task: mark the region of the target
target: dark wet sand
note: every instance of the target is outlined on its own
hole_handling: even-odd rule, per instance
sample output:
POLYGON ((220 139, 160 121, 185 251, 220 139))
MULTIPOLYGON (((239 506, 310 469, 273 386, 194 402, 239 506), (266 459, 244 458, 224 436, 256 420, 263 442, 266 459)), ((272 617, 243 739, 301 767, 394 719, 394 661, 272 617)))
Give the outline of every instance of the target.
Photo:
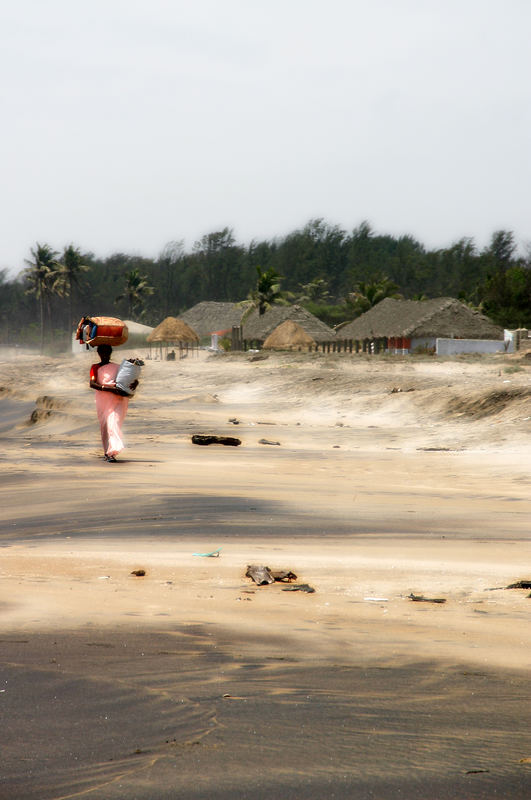
POLYGON ((98 798, 270 798, 393 798, 524 798, 529 796, 529 767, 519 764, 516 755, 531 752, 531 708, 528 676, 414 662, 391 668, 361 662, 354 665, 312 663, 311 655, 294 652, 268 658, 266 641, 261 659, 240 655, 230 632, 211 631, 208 627, 167 632, 91 631, 3 638, 0 642, 2 657, 2 756, 0 798, 34 800, 83 796, 98 798))

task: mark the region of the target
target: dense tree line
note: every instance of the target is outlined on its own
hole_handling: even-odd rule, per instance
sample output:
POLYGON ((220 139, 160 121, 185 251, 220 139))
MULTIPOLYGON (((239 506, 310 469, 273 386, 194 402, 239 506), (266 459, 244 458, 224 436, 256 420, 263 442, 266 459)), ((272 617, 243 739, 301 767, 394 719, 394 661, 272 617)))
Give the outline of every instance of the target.
POLYGON ((508 327, 531 327, 531 257, 519 255, 512 231, 495 231, 488 246, 480 250, 471 238, 464 238, 443 249, 428 250, 411 235, 396 236, 376 233, 366 221, 350 232, 317 218, 284 237, 270 241, 253 241, 248 245, 238 244, 230 228, 205 235, 187 252, 182 241, 169 242, 155 260, 119 252, 103 259, 70 245, 60 254, 47 244, 38 243, 31 249, 25 268, 13 279, 0 272, 0 342, 39 344, 46 330, 47 343, 64 341, 83 314, 113 315, 157 325, 167 315, 176 316, 201 300, 240 301, 249 298, 256 303, 260 293, 260 280, 275 289, 273 297, 277 302, 300 302, 330 325, 353 318, 387 295, 414 299, 443 296, 455 296, 486 312, 493 320, 508 327))

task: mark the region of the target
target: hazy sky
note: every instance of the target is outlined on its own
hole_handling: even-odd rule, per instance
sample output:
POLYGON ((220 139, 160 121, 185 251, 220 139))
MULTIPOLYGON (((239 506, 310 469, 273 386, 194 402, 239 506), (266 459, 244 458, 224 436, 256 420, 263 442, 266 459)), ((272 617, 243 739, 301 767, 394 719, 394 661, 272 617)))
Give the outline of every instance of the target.
POLYGON ((446 246, 467 234, 483 247, 497 228, 511 228, 522 245, 531 239, 530 193, 531 105, 531 2, 523 0, 108 0, 0 0, 0 49, 1 149, 0 266, 18 271, 37 240, 59 249, 71 242, 102 257, 118 250, 155 257, 170 240, 184 239, 187 249, 202 235, 229 225, 240 243, 281 236, 319 216, 350 231, 366 218, 379 233, 412 234, 429 247, 446 246))

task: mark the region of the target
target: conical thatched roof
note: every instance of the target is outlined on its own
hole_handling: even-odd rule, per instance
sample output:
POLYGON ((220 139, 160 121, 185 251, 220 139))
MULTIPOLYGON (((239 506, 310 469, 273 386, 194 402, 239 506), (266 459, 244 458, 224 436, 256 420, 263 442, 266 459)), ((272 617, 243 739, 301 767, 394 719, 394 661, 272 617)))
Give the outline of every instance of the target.
POLYGON ((291 349, 301 347, 315 346, 316 342, 299 324, 292 320, 288 319, 278 325, 266 339, 263 344, 263 349, 291 349))
POLYGON ((191 327, 181 320, 173 317, 166 317, 152 332, 147 338, 147 341, 151 343, 176 343, 180 342, 191 343, 199 343, 199 337, 191 327))
POLYGON ((246 304, 241 305, 237 303, 227 302, 203 301, 195 305, 181 314, 180 319, 192 327, 193 329, 200 337, 207 336, 214 332, 222 330, 229 330, 234 326, 240 326, 242 317, 246 310, 246 304))
POLYGON ((297 323, 317 343, 336 341, 336 333, 324 323, 301 306, 297 305, 288 306, 274 305, 268 309, 261 317, 255 309, 243 323, 243 339, 247 341, 255 341, 262 342, 283 322, 289 319, 297 323))
POLYGON ((482 339, 498 340, 503 338, 503 330, 492 322, 489 318, 474 310, 454 298, 443 297, 424 301, 401 300, 386 298, 355 320, 341 327, 337 332, 338 339, 355 340, 396 337, 427 337, 482 339))

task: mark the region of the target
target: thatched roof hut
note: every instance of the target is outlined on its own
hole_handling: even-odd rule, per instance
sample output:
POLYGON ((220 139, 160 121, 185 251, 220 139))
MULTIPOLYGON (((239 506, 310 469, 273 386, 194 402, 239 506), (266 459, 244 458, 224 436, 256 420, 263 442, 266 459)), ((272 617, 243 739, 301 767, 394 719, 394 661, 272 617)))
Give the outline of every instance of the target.
POLYGON ((316 345, 315 340, 295 321, 289 319, 279 324, 266 339, 263 344, 263 349, 296 350, 312 347, 316 345))
POLYGON ((503 339, 503 330, 487 317, 454 298, 443 297, 424 301, 401 300, 390 298, 386 298, 358 318, 338 329, 337 334, 339 339, 359 341, 393 337, 432 338, 489 339, 495 340, 503 339))
POLYGON ((195 332, 202 338, 208 336, 217 331, 230 331, 233 326, 239 326, 243 315, 248 307, 245 303, 220 302, 210 301, 203 301, 195 305, 180 315, 180 319, 192 327, 195 332))
POLYGON ((273 305, 263 315, 259 315, 258 310, 254 310, 243 322, 243 341, 263 343, 272 332, 283 322, 289 319, 296 323, 313 339, 315 343, 332 342, 336 340, 335 332, 324 323, 301 306, 297 305, 287 306, 273 305))
POLYGON ((200 341, 197 334, 191 327, 181 320, 173 317, 167 317, 147 337, 147 341, 151 343, 177 344, 181 343, 196 344, 200 341))

